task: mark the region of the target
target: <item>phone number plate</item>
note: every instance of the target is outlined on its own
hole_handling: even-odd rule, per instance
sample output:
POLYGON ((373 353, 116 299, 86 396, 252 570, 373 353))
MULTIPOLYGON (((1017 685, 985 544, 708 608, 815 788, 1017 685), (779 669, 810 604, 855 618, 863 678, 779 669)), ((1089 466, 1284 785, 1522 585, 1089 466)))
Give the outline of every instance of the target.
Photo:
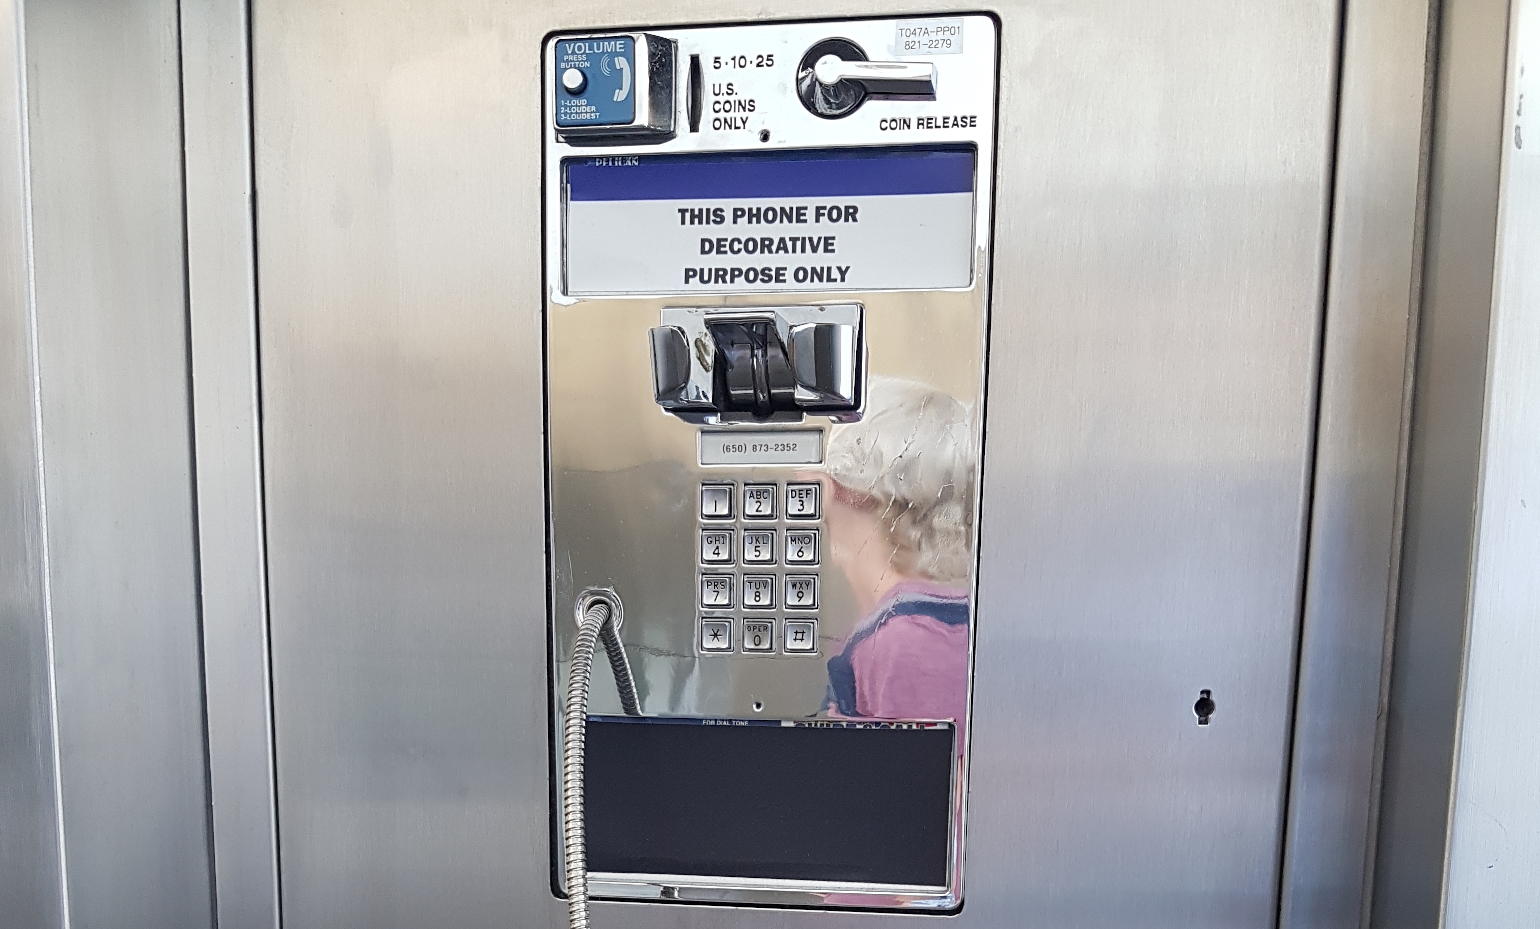
POLYGON ((705 465, 762 465, 817 464, 822 462, 822 430, 767 431, 703 431, 700 435, 700 464, 705 465))

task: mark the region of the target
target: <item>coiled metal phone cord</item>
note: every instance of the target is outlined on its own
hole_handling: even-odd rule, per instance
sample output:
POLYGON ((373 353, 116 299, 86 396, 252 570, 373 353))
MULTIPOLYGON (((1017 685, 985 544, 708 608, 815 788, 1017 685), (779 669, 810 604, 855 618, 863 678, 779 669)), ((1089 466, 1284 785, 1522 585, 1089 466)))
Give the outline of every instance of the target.
POLYGON ((623 710, 627 715, 640 716, 639 704, 630 666, 619 638, 616 622, 618 618, 611 602, 603 597, 594 597, 582 611, 577 638, 573 648, 563 716, 561 816, 565 880, 568 898, 568 929, 588 929, 588 882, 584 801, 584 758, 589 697, 593 663, 598 645, 602 642, 614 674, 623 710))

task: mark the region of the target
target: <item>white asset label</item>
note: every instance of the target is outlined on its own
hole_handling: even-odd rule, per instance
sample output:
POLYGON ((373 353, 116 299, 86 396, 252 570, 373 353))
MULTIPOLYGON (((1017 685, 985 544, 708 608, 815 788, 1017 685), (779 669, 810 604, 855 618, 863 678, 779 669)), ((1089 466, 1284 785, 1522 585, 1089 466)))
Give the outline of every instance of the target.
POLYGON ((962 53, 963 49, 963 20, 958 18, 900 21, 896 26, 895 53, 902 55, 933 55, 962 53))
POLYGON ((742 155, 616 156, 579 159, 566 165, 567 194, 565 268, 567 292, 574 295, 958 288, 972 283, 975 161, 972 149, 945 149, 857 150, 742 155))

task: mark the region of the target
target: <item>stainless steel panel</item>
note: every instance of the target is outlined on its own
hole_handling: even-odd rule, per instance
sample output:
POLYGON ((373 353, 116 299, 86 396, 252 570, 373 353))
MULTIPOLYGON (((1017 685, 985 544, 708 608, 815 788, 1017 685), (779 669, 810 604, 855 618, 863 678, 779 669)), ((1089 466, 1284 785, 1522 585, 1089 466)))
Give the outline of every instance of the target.
POLYGON ((1540 261, 1540 136, 1534 101, 1540 100, 1540 1, 1518 0, 1511 7, 1497 251, 1477 529, 1456 778, 1452 811, 1443 926, 1453 929, 1540 925, 1540 785, 1533 773, 1540 764, 1536 656, 1540 654, 1540 627, 1535 623, 1540 596, 1540 575, 1535 561, 1540 548, 1540 366, 1540 261))
POLYGON ((0 203, 0 838, 0 911, 8 924, 27 929, 55 929, 65 924, 62 862, 60 847, 45 545, 39 453, 28 193, 27 188, 25 99, 21 9, 15 2, 0 2, 0 203))
POLYGON ((1388 622, 1393 612, 1400 533, 1400 490, 1419 259, 1425 113, 1430 102, 1423 76, 1429 53, 1429 7, 1420 1, 1347 4, 1336 143, 1335 184, 1311 522, 1290 788, 1281 923, 1287 929, 1357 928, 1364 915, 1373 837, 1388 622))
POLYGON ((1503 0, 1440 4, 1422 279, 1405 507, 1403 553, 1386 726, 1381 807, 1371 923, 1389 929, 1424 929, 1437 925, 1447 834, 1447 817, 1466 614, 1487 347, 1503 117, 1502 98, 1508 3, 1503 0))
POLYGON ((283 915, 289 929, 404 929, 534 925, 555 921, 549 882, 539 320, 538 31, 519 7, 483 2, 401 4, 384 15, 374 3, 296 1, 259 3, 252 8, 258 277, 270 615, 283 915))
POLYGON ((38 363, 63 819, 71 925, 187 929, 212 925, 186 335, 176 3, 141 0, 120 3, 62 2, 27 4, 25 22, 38 363))
MULTIPOLYGON (((1319 320, 1336 15, 1334 4, 1162 3, 1002 4, 1001 134, 990 415, 1007 410, 986 445, 972 803, 965 923, 982 926, 1257 927, 1273 925, 1319 320), (1211 727, 1196 727, 1191 708, 1200 688, 1213 689, 1219 708, 1211 727)), ((469 1, 396 7, 388 17, 352 0, 288 0, 254 10, 259 266, 277 754, 285 914, 292 926, 551 925, 559 912, 550 893, 540 449, 538 154, 538 39, 549 30, 736 19, 770 12, 717 2, 604 2, 558 9, 469 1)), ((603 924, 637 927, 869 925, 903 917, 608 903, 595 910, 603 924)), ((776 16, 865 15, 858 4, 792 0, 776 16)), ((897 2, 881 12, 936 11, 933 3, 897 2)))
MULTIPOLYGON (((551 126, 545 129, 546 331, 554 692, 564 693, 576 628, 567 618, 584 587, 612 587, 627 606, 624 630, 645 715, 785 719, 839 716, 828 700, 831 677, 824 660, 749 652, 735 644, 729 655, 699 653, 699 615, 779 623, 796 617, 774 592, 769 610, 752 609, 737 595, 729 606, 700 610, 698 547, 700 485, 728 480, 734 494, 756 482, 779 488, 798 481, 823 480, 819 528, 827 551, 816 568, 784 564, 703 569, 733 580, 768 574, 778 592, 785 574, 816 572, 820 589, 817 617, 825 660, 892 599, 919 590, 949 598, 973 615, 979 438, 985 428, 983 387, 993 195, 997 26, 989 16, 961 16, 960 53, 938 56, 935 100, 870 100, 858 113, 834 122, 810 114, 793 91, 800 58, 819 41, 837 35, 881 58, 893 44, 899 21, 889 19, 652 30, 676 43, 681 63, 699 54, 708 87, 733 82, 734 98, 707 93, 709 99, 754 100, 755 108, 742 127, 716 132, 708 110, 700 131, 650 145, 566 146, 551 126), (697 453, 702 414, 666 415, 654 401, 648 331, 659 324, 679 329, 689 344, 709 343, 708 322, 734 313, 772 313, 784 340, 789 326, 816 321, 860 323, 866 387, 861 423, 812 414, 798 427, 819 431, 829 448, 867 461, 887 456, 895 470, 908 452, 910 494, 859 484, 861 467, 774 465, 702 466, 697 453), (577 184, 568 192, 562 167, 585 159, 717 151, 761 153, 898 144, 970 146, 976 161, 972 193, 933 198, 847 198, 861 204, 857 226, 718 225, 689 227, 666 250, 657 241, 676 229, 673 208, 653 202, 581 203, 595 211, 578 216, 577 184), (713 293, 742 287, 688 288, 669 275, 673 294, 582 297, 568 291, 563 272, 582 262, 591 269, 651 248, 665 260, 694 263, 695 236, 838 232, 838 261, 855 263, 852 277, 892 291, 713 293), (906 203, 896 211, 925 251, 955 255, 960 277, 945 288, 894 284, 913 269, 870 243, 895 244, 890 230, 866 226, 885 201, 906 203), (595 251, 600 216, 634 217, 629 249, 595 251), (923 546, 892 541, 900 514, 950 566, 933 571, 912 563, 923 546), (884 121, 973 115, 971 125, 943 130, 885 132, 884 121), (881 515, 836 500, 834 479, 879 496, 881 515), (773 56, 774 66, 716 69, 711 62, 736 57, 750 62, 773 56), (959 500, 951 509, 924 505, 949 487, 959 500), (942 208, 958 211, 954 222, 933 219, 942 208), (927 209, 928 227, 910 216, 927 209)), ((601 875, 595 894, 804 905, 951 908, 962 898, 962 804, 952 818, 946 886, 871 885, 860 890, 750 875, 664 882, 649 876, 601 875)), ((892 691, 925 674, 931 689, 954 667, 958 708, 945 716, 966 733, 967 636, 950 664, 943 659, 915 673, 912 663, 892 670, 892 691)), ((748 515, 726 527, 786 531, 800 525, 788 512, 760 523, 748 515)), ((595 689, 593 712, 620 714, 619 700, 607 681, 595 689)), ((710 400, 712 374, 695 364, 685 394, 710 400)), ((807 267, 828 259, 792 256, 746 262, 807 267)), ((731 200, 740 204, 829 202, 820 197, 731 200)), ((709 415, 713 430, 760 425, 709 415)), ((555 75, 558 36, 547 42, 548 74, 555 75)), ((841 790, 837 771, 808 791, 841 790)), ((952 778, 965 780, 966 749, 957 752, 952 778)), ((899 698, 891 706, 939 702, 899 698)))
POLYGON ((970 916, 986 925, 1252 927, 1273 926, 1293 669, 1322 287, 1337 11, 1329 4, 1154 3, 1033 16, 1029 6, 1005 18, 990 409, 1015 411, 1009 429, 991 428, 986 449, 972 806, 969 834, 970 916), (1218 708, 1210 726, 1196 727, 1192 709, 1201 689, 1211 689, 1218 708))
POLYGON ((214 871, 218 923, 221 929, 275 929, 279 922, 263 540, 251 180, 247 10, 243 0, 202 0, 180 3, 190 355, 193 375, 193 423, 197 462, 198 562, 201 601, 214 871))

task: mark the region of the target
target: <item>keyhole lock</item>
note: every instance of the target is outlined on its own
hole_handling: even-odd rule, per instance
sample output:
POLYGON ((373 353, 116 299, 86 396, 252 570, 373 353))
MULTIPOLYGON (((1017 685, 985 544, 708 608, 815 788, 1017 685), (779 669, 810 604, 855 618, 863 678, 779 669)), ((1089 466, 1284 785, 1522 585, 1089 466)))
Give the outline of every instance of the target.
POLYGON ((1212 691, 1208 689, 1202 689, 1193 707, 1193 711, 1197 719, 1197 726, 1207 726, 1216 711, 1216 704, 1212 697, 1212 691))

